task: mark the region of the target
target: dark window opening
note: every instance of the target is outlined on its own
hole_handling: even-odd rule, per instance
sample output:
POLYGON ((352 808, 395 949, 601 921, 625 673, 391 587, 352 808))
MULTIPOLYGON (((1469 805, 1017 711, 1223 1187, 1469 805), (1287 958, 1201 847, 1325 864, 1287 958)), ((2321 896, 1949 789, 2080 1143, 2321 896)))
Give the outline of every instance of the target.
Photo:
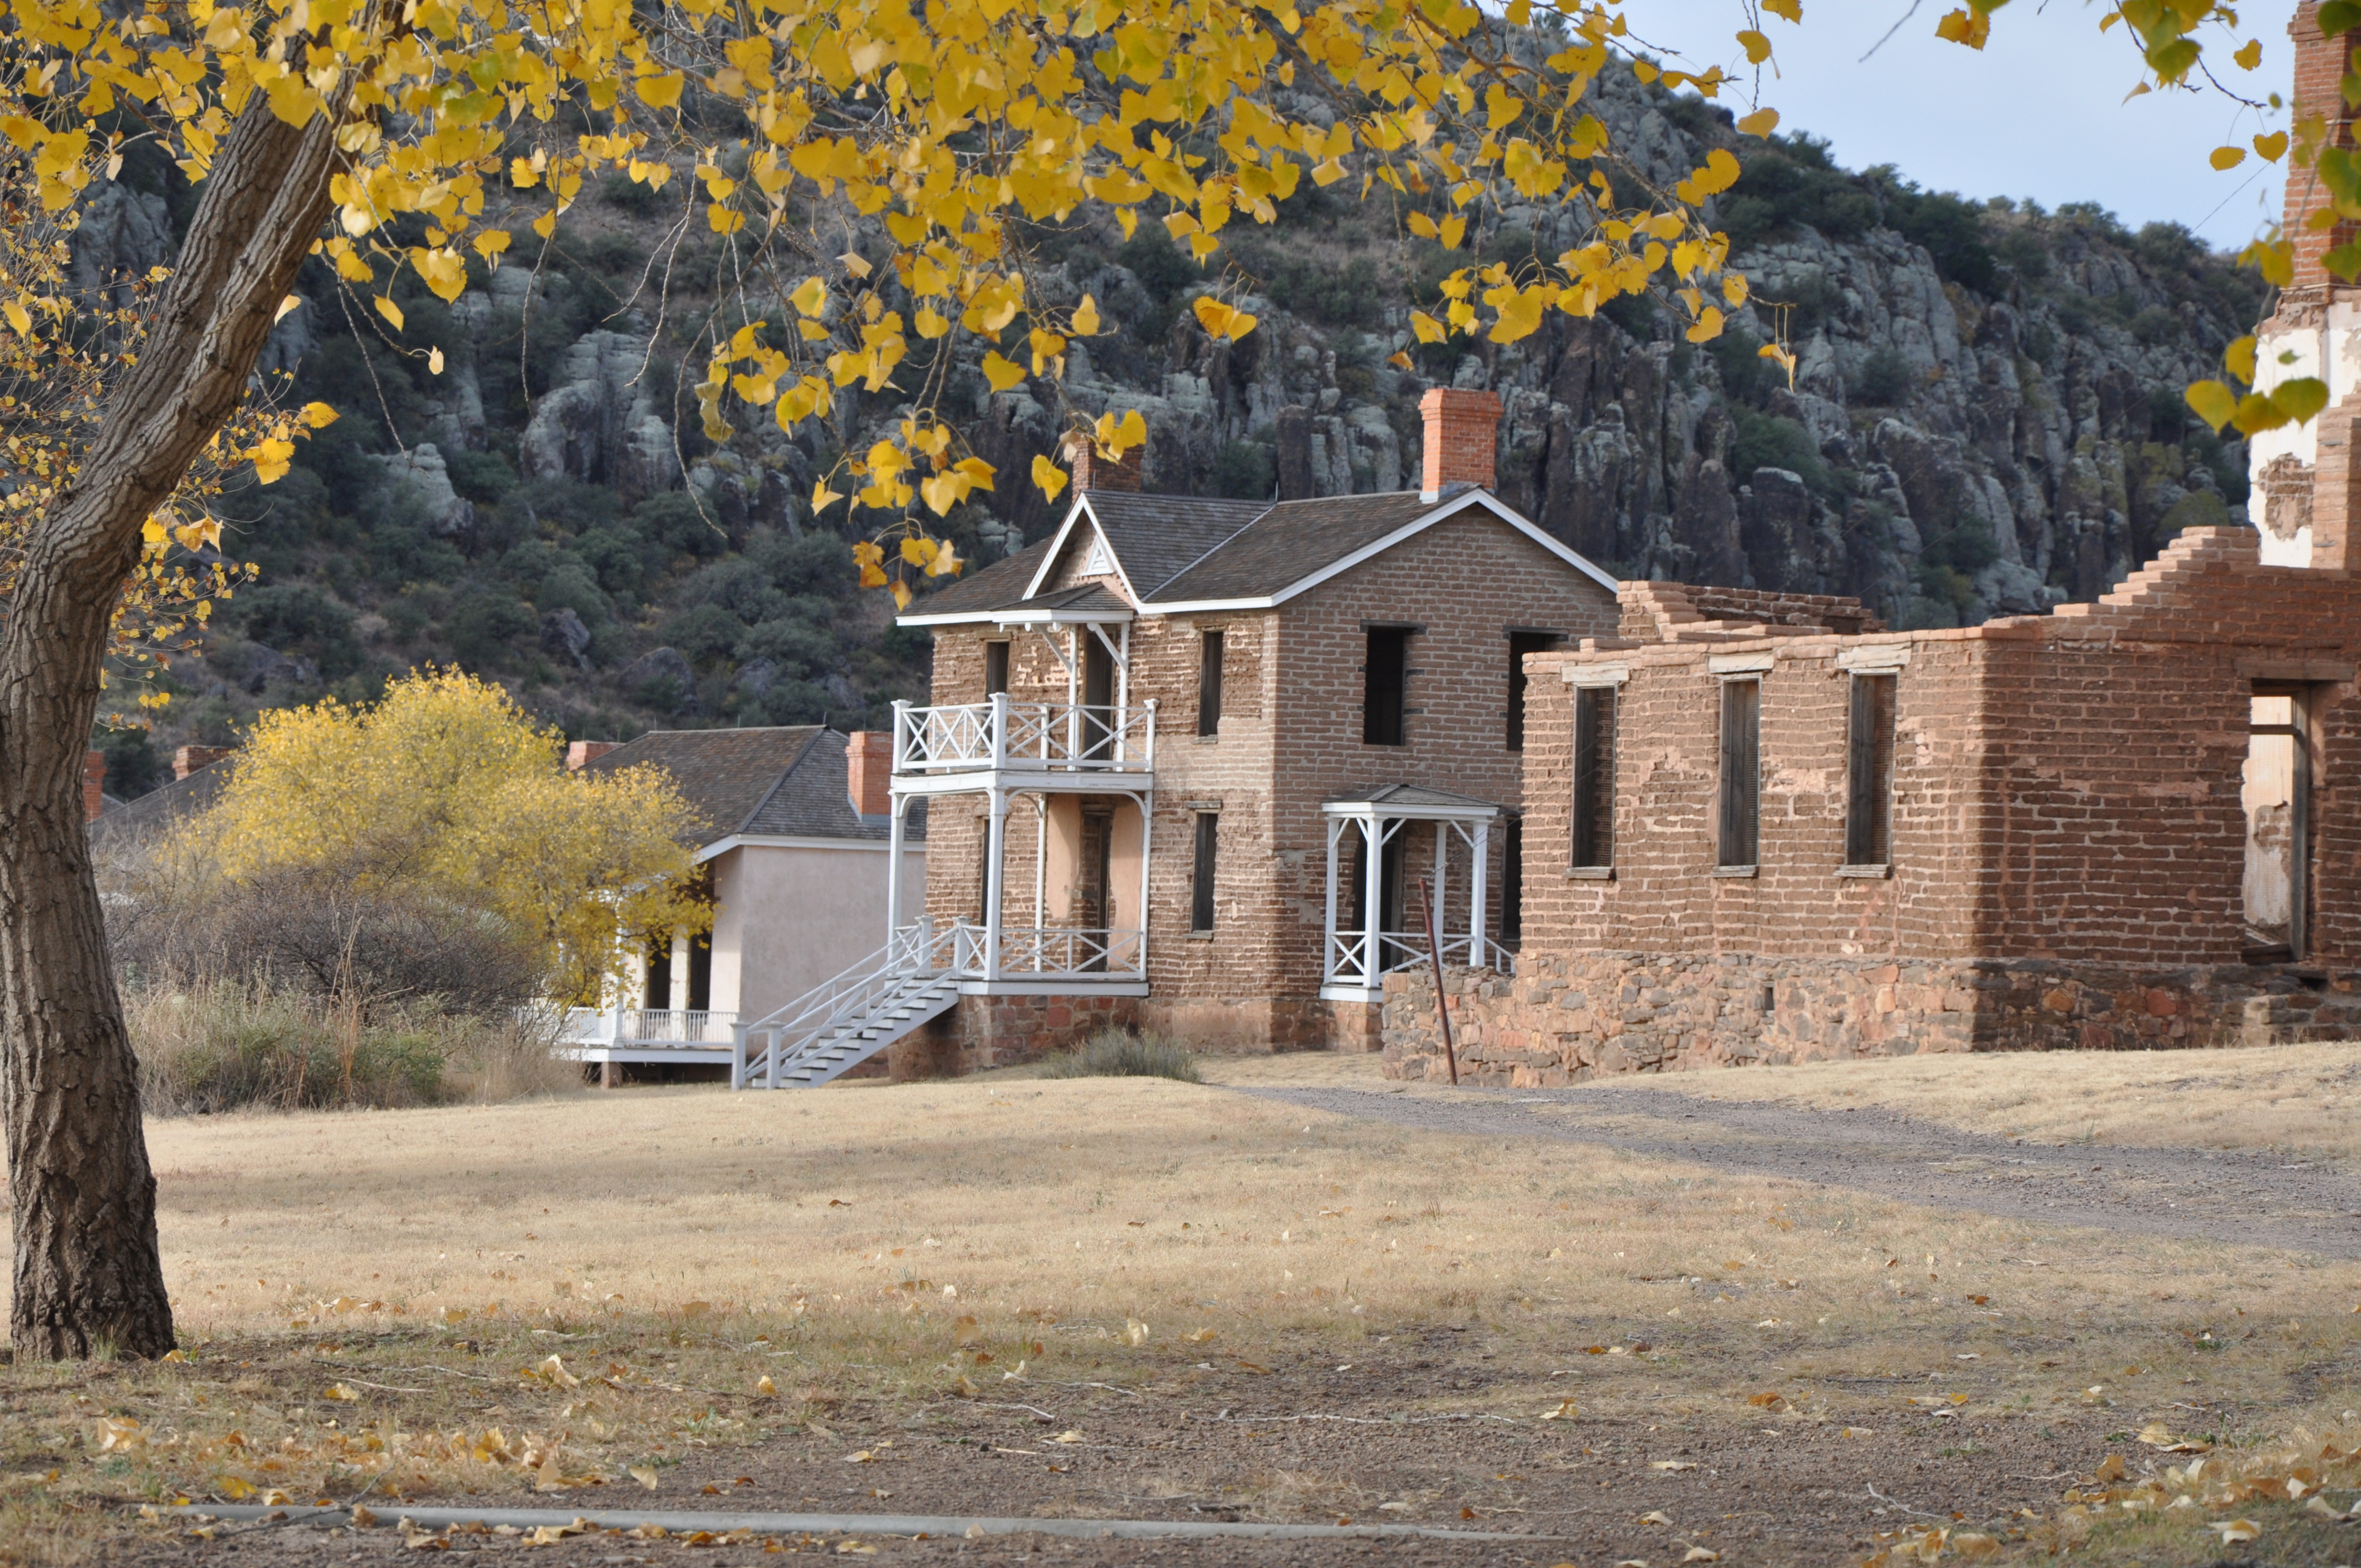
POLYGON ((691 938, 688 947, 687 1008, 692 1011, 708 1011, 711 1004, 712 954, 710 935, 707 932, 691 938))
POLYGON ((1612 865, 1615 754, 1616 689, 1610 685, 1576 688, 1572 819, 1572 865, 1577 868, 1601 868, 1612 865))
POLYGON ((652 1011, 666 1011, 672 1007, 672 940, 669 933, 662 933, 650 938, 646 962, 647 972, 642 1006, 652 1011))
POLYGON ((1197 932, 1211 932, 1214 927, 1218 814, 1208 812, 1196 816, 1191 929, 1197 932))
MULTIPOLYGON (((1115 905, 1111 882, 1114 811, 1113 806, 1085 804, 1082 808, 1076 888, 1072 906, 1076 925, 1111 944, 1115 905)), ((1106 949, 1101 947, 1081 966, 1087 970, 1104 970, 1106 966, 1106 949)))
POLYGON ((1409 628, 1371 628, 1367 634, 1364 708, 1364 743, 1374 745, 1400 746, 1405 744, 1405 717, 1409 628))
POLYGON ((1202 637, 1197 734, 1202 737, 1215 736, 1218 732, 1222 708, 1224 632, 1218 630, 1208 630, 1202 637))
POLYGON ((1503 864, 1501 877, 1499 933, 1502 942, 1519 941, 1521 936, 1522 851, 1521 818, 1510 817, 1505 824, 1503 833, 1503 864))
POLYGON ((1758 864, 1760 682, 1750 680, 1724 680, 1721 691, 1719 793, 1718 864, 1724 867, 1751 867, 1758 864))
POLYGON ((1888 674, 1855 674, 1850 685, 1845 861, 1853 866, 1886 865, 1891 855, 1891 826, 1897 677, 1888 674))
POLYGON ((1509 751, 1522 751, 1524 743, 1525 712, 1527 679, 1523 660, 1527 654, 1547 651, 1562 644, 1565 640, 1562 634, 1538 631, 1512 631, 1509 633, 1509 700, 1507 712, 1506 746, 1509 751))
POLYGON ((1115 658, 1095 628, 1084 628, 1082 639, 1083 644, 1082 700, 1085 709, 1082 725, 1085 758, 1099 758, 1110 755, 1115 726, 1115 658))
POLYGON ((1003 640, 984 643, 984 693, 987 699, 992 696, 1005 693, 1009 688, 1010 643, 1003 640))

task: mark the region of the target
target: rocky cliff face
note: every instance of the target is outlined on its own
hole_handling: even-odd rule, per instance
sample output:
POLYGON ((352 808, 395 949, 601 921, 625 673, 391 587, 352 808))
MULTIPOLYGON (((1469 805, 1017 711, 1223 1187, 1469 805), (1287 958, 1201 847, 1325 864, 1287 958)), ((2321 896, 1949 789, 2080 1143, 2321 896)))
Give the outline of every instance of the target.
MULTIPOLYGON (((2169 226, 2128 233, 2095 206, 2048 212, 1924 192, 1892 170, 1843 171, 1815 143, 1736 137, 1720 110, 1621 78, 1602 84, 1602 111, 1619 145, 1661 186, 1726 145, 1745 170, 1717 213, 1755 294, 1716 343, 1692 346, 1650 301, 1622 300, 1588 322, 1556 314, 1523 343, 1417 345, 1407 323, 1464 253, 1408 238, 1353 183, 1303 188, 1275 226, 1233 224, 1222 257, 1262 324, 1240 343, 1210 341, 1186 307, 1212 281, 1148 221, 1128 240, 1103 211, 1024 231, 1038 292, 1054 305, 1094 295, 1108 330, 1072 347, 1063 384, 1036 378, 994 394, 977 367, 987 345, 956 331, 940 406, 1004 479, 942 523, 970 559, 994 560, 1055 523, 1026 474, 1077 416, 1138 408, 1149 425, 1148 488, 1259 499, 1384 491, 1419 483, 1419 394, 1434 383, 1490 388, 1502 397, 1499 490, 1541 524, 1617 575, 1861 596, 1895 625, 1956 624, 2099 595, 2187 524, 2244 517, 2244 455, 2190 417, 2179 393, 2268 309, 2260 286, 2169 226), (1793 378, 1755 351, 1775 341, 1796 355, 1793 378)), ((813 482, 908 414, 908 393, 842 391, 832 421, 785 434, 759 409, 720 446, 705 441, 681 367, 697 367, 725 258, 700 236, 685 243, 643 189, 614 184, 583 203, 542 265, 478 275, 452 306, 402 283, 408 348, 444 347, 445 372, 394 354, 313 264, 263 367, 345 411, 279 487, 234 499, 239 554, 264 565, 265 588, 240 596, 151 745, 225 742, 256 705, 369 692, 385 674, 430 659, 495 674, 574 735, 628 735, 654 723, 874 722, 890 698, 924 691, 924 638, 892 630, 883 596, 855 591, 846 543, 890 520, 808 510, 813 482)), ((137 159, 93 201, 76 246, 76 279, 90 284, 167 260, 192 199, 172 171, 137 159)), ((1565 250, 1582 227, 1565 209, 1524 204, 1479 214, 1480 257, 1515 264, 1565 250)), ((883 268, 884 306, 910 312, 883 268)))
MULTIPOLYGON (((1192 291, 1151 238, 1117 248, 1094 230, 1071 239, 1050 291, 1094 292, 1126 334, 1075 354, 1065 391, 1084 412, 1138 406, 1148 417, 1148 486, 1188 493, 1327 495, 1393 488, 1418 480, 1417 395, 1433 382, 1495 389, 1502 398, 1500 491, 1561 539, 1620 575, 1861 596, 1898 625, 1949 625, 2098 596, 2184 525, 2244 516, 2244 456, 2191 419, 2180 396, 2268 306, 2260 287, 2170 227, 2129 234, 2094 207, 2050 214, 1925 194, 1887 171, 1848 177, 1809 143, 1742 143, 1703 104, 1669 99, 1626 81, 1607 93, 1620 142, 1646 150, 1660 184, 1680 177, 1709 145, 1731 145, 1778 194, 1730 200, 1728 220, 1755 296, 1719 343, 1692 349, 1661 311, 1631 300, 1587 323, 1555 314, 1533 339, 1420 351, 1407 327, 1411 302, 1449 262, 1431 247, 1400 251, 1359 214, 1314 211, 1235 247, 1242 266, 1260 274, 1259 331, 1240 345, 1213 345, 1174 305, 1192 291), (1773 340, 1797 354, 1793 383, 1754 350, 1773 340), (1170 335, 1143 343, 1137 329, 1166 322, 1170 335), (1385 362, 1398 349, 1415 356, 1409 372, 1385 362), (1938 253, 1890 223, 1924 231, 1938 253)), ((1039 388, 977 399, 972 439, 1003 466, 1049 448, 1052 421, 1039 388)), ((1577 227, 1560 211, 1512 207, 1498 213, 1488 257, 1553 256, 1574 241, 1577 227)), ((1047 521, 1039 505, 1021 500, 1006 518, 1028 537, 1047 521)))

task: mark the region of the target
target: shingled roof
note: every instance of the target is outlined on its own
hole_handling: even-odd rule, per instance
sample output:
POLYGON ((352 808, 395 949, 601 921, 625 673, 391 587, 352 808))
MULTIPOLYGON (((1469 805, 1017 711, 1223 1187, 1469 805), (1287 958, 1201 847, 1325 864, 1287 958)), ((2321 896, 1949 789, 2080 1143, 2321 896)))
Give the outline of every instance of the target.
MULTIPOLYGON (((850 796, 845 735, 821 726, 649 732, 585 764, 585 771, 604 773, 645 763, 664 768, 704 824, 697 841, 705 846, 740 836, 884 839, 891 830, 886 818, 859 816, 850 796)), ((905 831, 913 840, 924 838, 923 801, 909 807, 905 831)))
POLYGON ((1093 525, 1106 540, 1139 609, 1152 613, 1180 607, 1272 604, 1351 565, 1366 554, 1462 511, 1488 514, 1520 531, 1611 594, 1615 580, 1480 488, 1469 488, 1434 501, 1407 491, 1268 503, 1096 490, 1080 496, 1059 534, 912 605, 905 623, 924 624, 1075 608, 1067 598, 1086 590, 1073 587, 1027 597, 1061 548, 1093 525))
POLYGON ((185 817, 210 808, 226 787, 234 773, 234 757, 225 757, 119 806, 111 805, 89 825, 93 847, 103 850, 128 848, 152 835, 169 829, 185 817))

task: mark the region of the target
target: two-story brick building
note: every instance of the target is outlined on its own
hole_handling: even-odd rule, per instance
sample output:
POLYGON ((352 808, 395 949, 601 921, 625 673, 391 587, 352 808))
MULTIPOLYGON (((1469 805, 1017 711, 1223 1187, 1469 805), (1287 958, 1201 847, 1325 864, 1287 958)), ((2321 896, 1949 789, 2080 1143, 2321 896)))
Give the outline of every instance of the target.
MULTIPOLYGON (((1614 581, 1491 495, 1498 401, 1489 392, 1431 390, 1421 489, 1274 504, 1141 494, 1136 452, 1119 467, 1075 452, 1075 500, 1056 535, 915 604, 902 620, 934 633, 931 703, 900 711, 891 743, 895 809, 928 802, 927 905, 893 912, 901 971, 936 978, 813 1011, 803 1036, 900 1010, 845 1056, 901 1032, 904 1071, 941 1070, 1020 1058, 1113 1020, 1170 1030, 1217 1048, 1374 1043, 1384 973, 1427 959, 1422 881, 1432 889, 1447 959, 1493 962, 1518 922, 1524 655, 1615 629, 1614 581)), ((771 1035, 752 1040, 753 1071, 765 1075, 771 1035)))

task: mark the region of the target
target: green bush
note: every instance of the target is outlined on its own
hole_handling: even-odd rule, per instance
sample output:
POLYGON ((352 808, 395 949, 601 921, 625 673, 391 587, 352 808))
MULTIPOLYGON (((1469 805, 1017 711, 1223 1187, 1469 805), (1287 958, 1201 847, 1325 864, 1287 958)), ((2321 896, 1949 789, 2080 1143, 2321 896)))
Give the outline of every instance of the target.
POLYGON ((1076 1049, 1053 1055, 1044 1063, 1043 1076, 1055 1079, 1113 1076, 1159 1076, 1191 1083, 1202 1082, 1195 1055, 1173 1040, 1157 1034, 1139 1034, 1110 1028, 1096 1035, 1076 1049))

